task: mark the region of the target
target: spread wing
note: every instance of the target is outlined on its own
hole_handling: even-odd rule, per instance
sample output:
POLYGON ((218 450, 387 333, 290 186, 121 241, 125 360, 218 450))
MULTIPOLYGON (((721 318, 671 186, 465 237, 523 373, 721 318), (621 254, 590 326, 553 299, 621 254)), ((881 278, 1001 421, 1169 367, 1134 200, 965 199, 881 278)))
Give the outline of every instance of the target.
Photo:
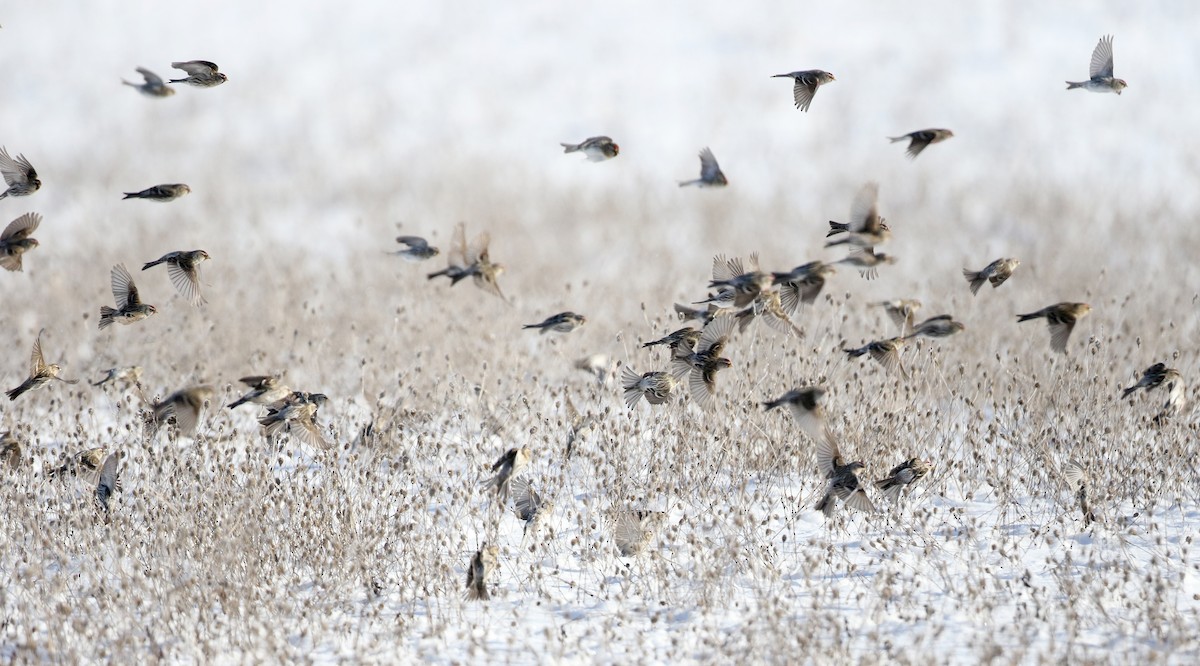
MULTIPOLYGON (((202 305, 205 301, 200 291, 198 270, 194 265, 184 268, 178 263, 169 263, 168 268, 168 275, 172 283, 180 294, 186 298, 193 305, 202 305)), ((136 294, 136 288, 132 292, 136 294)))
POLYGON ((18 217, 9 224, 0 235, 0 241, 14 241, 23 240, 29 237, 38 227, 42 219, 41 215, 31 212, 18 217))
POLYGON ((111 285, 116 305, 119 309, 140 304, 137 289, 129 272, 123 264, 118 264, 111 269, 111 285))
POLYGON ((879 227, 879 217, 877 209, 878 189, 878 183, 868 182, 860 189, 853 202, 850 211, 849 223, 852 231, 857 232, 868 231, 877 231, 879 227))
POLYGON ((1110 35, 1102 37, 1095 48, 1091 58, 1089 73, 1090 78, 1105 77, 1113 77, 1113 64, 1112 43, 1113 37, 1110 35))
POLYGON ((718 163, 714 155, 710 149, 706 147, 698 154, 701 162, 701 179, 707 182, 714 180, 721 171, 718 163))
POLYGON ((210 61, 196 60, 195 61, 177 62, 172 62, 172 67, 184 71, 190 75, 197 76, 211 76, 218 71, 218 66, 210 61))

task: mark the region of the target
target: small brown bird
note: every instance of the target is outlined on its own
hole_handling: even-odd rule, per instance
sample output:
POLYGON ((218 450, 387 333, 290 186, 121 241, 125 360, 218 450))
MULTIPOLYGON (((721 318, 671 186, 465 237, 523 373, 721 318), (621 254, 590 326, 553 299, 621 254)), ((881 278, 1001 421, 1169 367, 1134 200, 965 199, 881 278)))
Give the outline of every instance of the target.
MULTIPOLYGON (((878 212, 878 183, 868 182, 860 188, 852 204, 845 234, 841 237, 826 243, 825 247, 850 244, 860 248, 872 248, 885 242, 890 238, 890 227, 884 224, 883 219, 878 212)), ((828 236, 833 235, 833 228, 828 236)))
POLYGON ((886 314, 902 329, 904 336, 912 332, 915 315, 922 306, 921 300, 913 299, 898 299, 894 300, 875 303, 883 308, 886 314))
POLYGON ((286 402, 279 408, 269 408, 267 413, 259 419, 259 423, 264 429, 264 433, 267 438, 272 438, 281 433, 290 433, 311 446, 325 449, 330 446, 323 436, 320 426, 315 421, 319 404, 312 402, 286 402))
POLYGON ((439 248, 430 246, 425 238, 409 235, 396 237, 396 242, 407 246, 407 249, 391 252, 390 254, 402 257, 404 260, 412 262, 423 261, 431 258, 437 256, 440 252, 439 248))
POLYGON ((728 180, 721 170, 717 161, 714 155, 710 149, 706 147, 699 154, 701 165, 700 179, 688 181, 682 181, 678 184, 681 187, 693 185, 704 188, 711 187, 723 187, 728 184, 728 180))
POLYGON ((796 108, 802 111, 807 112, 814 96, 820 86, 836 80, 833 74, 822 70, 804 70, 792 72, 787 74, 773 75, 772 78, 790 78, 794 79, 793 95, 796 108))
POLYGON ((102 386, 110 382, 115 383, 119 381, 137 386, 144 369, 140 366, 131 366, 122 368, 112 368, 105 371, 105 377, 96 383, 92 383, 92 386, 97 387, 102 386))
POLYGON ((189 301, 190 305, 197 306, 203 305, 206 301, 201 293, 198 269, 198 264, 211 258, 205 250, 193 250, 191 251, 175 251, 167 253, 158 259, 144 264, 143 271, 160 264, 166 263, 169 278, 179 294, 189 301))
POLYGON ((832 517, 836 509, 836 500, 840 499, 849 506, 868 513, 873 513, 877 510, 863 489, 857 476, 857 471, 866 466, 860 461, 845 463, 836 443, 831 439, 823 438, 817 441, 817 462, 822 473, 830 482, 826 493, 814 508, 822 512, 827 518, 832 517))
POLYGON ((115 452, 107 456, 100 470, 98 481, 95 490, 96 500, 106 513, 109 509, 109 499, 120 490, 120 484, 118 476, 117 464, 120 456, 115 452))
POLYGON ((135 198, 158 202, 170 202, 191 192, 190 188, 187 184, 178 183, 176 184, 162 184, 156 185, 138 192, 124 192, 123 200, 135 198))
POLYGON ((763 402, 765 410, 769 411, 780 406, 786 406, 797 423, 814 443, 824 440, 832 441, 833 437, 827 426, 824 410, 820 403, 826 392, 825 388, 817 387, 805 387, 791 390, 775 400, 763 402))
POLYGON ((273 405, 283 402, 292 395, 291 389, 285 385, 278 376, 246 376, 238 380, 251 389, 238 399, 228 405, 227 408, 233 409, 248 402, 260 405, 273 405))
POLYGON ((902 377, 908 380, 908 375, 901 362, 900 353, 905 344, 905 339, 901 337, 895 337, 890 339, 871 342, 861 348, 853 349, 847 348, 843 349, 852 359, 869 353, 874 360, 883 365, 886 370, 899 372, 902 377))
POLYGON ((633 409, 643 396, 649 404, 655 405, 663 404, 669 400, 679 383, 677 378, 665 372, 647 372, 640 375, 629 366, 624 366, 622 372, 622 387, 624 391, 624 399, 629 409, 633 409))
POLYGON ((716 317, 703 329, 695 351, 687 356, 672 359, 672 374, 678 379, 688 376, 689 392, 693 399, 702 409, 709 410, 715 405, 716 378, 718 371, 733 366, 729 359, 720 357, 736 322, 734 317, 726 315, 716 317))
POLYGON ((1165 363, 1156 363, 1145 370, 1141 379, 1134 385, 1123 390, 1122 398, 1128 397, 1138 389, 1143 389, 1148 392, 1160 386, 1165 386, 1168 394, 1159 414, 1155 416, 1154 421, 1160 422, 1181 412, 1186 403, 1186 388, 1181 374, 1176 369, 1166 367, 1165 363))
POLYGON ((597 136, 589 138, 578 144, 563 143, 559 144, 564 148, 564 153, 583 152, 589 161, 600 162, 616 157, 619 153, 619 146, 608 136, 597 136))
POLYGON ((649 342, 643 344, 643 349, 658 345, 666 345, 670 349, 672 358, 685 356, 693 352, 700 337, 700 331, 688 326, 677 330, 660 339, 649 342))
POLYGON ((603 354, 592 354, 577 360, 574 364, 575 368, 588 373, 594 377, 599 385, 606 386, 610 384, 615 378, 615 369, 608 356, 603 354))
POLYGON ((1072 490, 1079 505, 1085 527, 1098 519, 1090 506, 1088 495, 1090 480, 1085 470, 1079 462, 1071 460, 1064 467, 1063 474, 1068 486, 1072 490))
POLYGON ((968 269, 963 269, 963 274, 969 284, 973 295, 977 293, 985 282, 990 282, 993 288, 997 288, 1007 280, 1021 263, 1019 259, 1013 258, 1001 258, 993 261, 980 271, 972 271, 968 269))
POLYGON ((43 331, 39 331, 33 347, 30 359, 30 373, 28 378, 19 386, 5 393, 11 402, 26 392, 44 387, 53 379, 69 384, 75 384, 79 381, 64 379, 58 376, 61 369, 59 364, 46 364, 43 355, 40 340, 43 331))
POLYGON ((1120 94, 1128 86, 1125 80, 1114 77, 1113 52, 1112 53, 1113 36, 1107 35, 1100 39, 1092 54, 1089 69, 1089 80, 1081 82, 1075 82, 1067 81, 1067 90, 1082 88, 1091 92, 1120 94))
POLYGON ((151 424, 151 431, 155 430, 173 416, 181 436, 190 436, 196 431, 201 411, 215 393, 214 387, 207 385, 200 385, 182 389, 170 395, 162 401, 154 405, 151 424))
POLYGON ((0 266, 9 271, 23 271, 23 254, 39 246, 39 242, 30 236, 38 227, 42 220, 41 214, 33 213, 27 213, 12 221, 0 234, 0 266))
POLYGON ((944 141, 954 136, 953 131, 946 129, 927 129, 912 132, 898 137, 888 137, 892 143, 910 139, 910 144, 906 152, 910 159, 914 159, 927 147, 932 144, 944 141))
POLYGON ((587 320, 585 316, 574 313, 574 312, 567 311, 552 316, 539 323, 523 325, 522 329, 539 329, 540 335, 550 331, 566 334, 571 332, 584 325, 587 320))
POLYGON ((4 147, 0 147, 0 172, 8 186, 6 190, 0 193, 0 199, 10 196, 28 196, 39 190, 42 184, 38 178, 36 171, 28 160, 23 154, 18 154, 17 158, 13 159, 4 147))
POLYGON ((510 449, 493 464, 491 470, 497 474, 492 477, 483 481, 481 485, 495 489, 502 504, 507 502, 512 479, 528 466, 532 459, 532 450, 528 447, 514 448, 510 449))
POLYGON ((186 72, 188 76, 181 79, 171 79, 169 83, 184 83, 198 87, 214 87, 227 81, 226 74, 219 72, 216 64, 210 61, 198 60, 193 61, 173 62, 172 67, 186 72))
POLYGON ((752 253, 748 260, 749 270, 744 268, 742 260, 736 257, 729 259, 722 255, 715 256, 713 261, 712 279, 707 287, 717 289, 727 296, 718 298, 711 298, 704 302, 711 301, 721 306, 726 303, 730 306, 740 308, 749 305, 764 291, 772 286, 773 278, 772 274, 762 271, 760 267, 758 253, 752 253))
POLYGON ((635 556, 643 552, 653 539, 656 523, 660 522, 666 517, 662 513, 643 510, 628 510, 619 512, 611 519, 611 529, 613 542, 621 556, 628 557, 635 556))
POLYGON ((1067 353, 1067 343, 1077 321, 1091 312, 1090 304, 1080 303, 1062 302, 1028 314, 1018 315, 1018 323, 1039 318, 1047 319, 1051 335, 1050 348, 1061 353, 1067 353))
POLYGON ((828 276, 835 274, 837 270, 832 266, 820 261, 813 261, 797 267, 786 273, 777 272, 772 274, 773 284, 780 287, 780 297, 783 310, 790 315, 795 315, 801 303, 806 304, 813 304, 825 286, 828 276))
POLYGON ((172 88, 164 83, 163 79, 153 72, 143 67, 139 67, 135 70, 142 75, 144 82, 140 84, 127 81, 122 79, 123 84, 133 87, 144 95, 151 97, 163 98, 173 95, 176 91, 172 88))
POLYGON ((495 546, 489 546, 485 544, 475 553, 469 565, 466 584, 466 595, 469 600, 490 600, 490 595, 487 584, 487 579, 498 569, 498 560, 499 548, 495 546))
POLYGON ((686 321, 695 320, 703 325, 707 325, 721 309, 715 305, 711 304, 704 308, 693 308, 684 304, 674 303, 674 309, 680 321, 686 321))
POLYGON ((914 482, 925 476, 932 468, 932 463, 913 457, 895 467, 888 473, 887 477, 876 482, 876 486, 883 491, 888 498, 894 502, 898 500, 903 490, 908 487, 914 482))
POLYGON ((760 320, 774 330, 785 335, 801 338, 805 337, 803 331, 792 322, 790 315, 785 309, 782 303, 780 290, 768 289, 758 294, 751 305, 734 315, 738 322, 739 331, 743 331, 755 321, 760 320))
POLYGON ((446 269, 428 274, 428 279, 444 276, 448 277, 453 285, 467 277, 472 277, 476 286, 499 297, 507 302, 498 284, 498 278, 504 271, 504 265, 490 262, 489 251, 490 235, 486 232, 482 232, 475 237, 470 246, 466 244, 465 223, 459 223, 455 228, 452 248, 448 255, 448 265, 446 269))
POLYGON ((868 280, 872 280, 878 277, 878 265, 895 263, 896 257, 880 252, 875 252, 873 248, 860 248, 850 252, 845 258, 833 263, 844 263, 858 268, 861 276, 868 280))
POLYGON ((965 325, 954 320, 952 316, 943 314, 929 318, 915 326, 910 334, 902 336, 906 339, 921 336, 931 338, 944 338, 955 334, 965 329, 965 325))
POLYGON ((142 303, 137 289, 130 274, 123 264, 116 264, 111 271, 111 288, 117 307, 101 306, 100 310, 99 329, 103 330, 115 323, 127 325, 143 320, 157 312, 155 306, 142 303))
POLYGON ((527 534, 531 527, 535 531, 540 524, 553 510, 553 504, 534 490, 531 484, 523 479, 515 479, 512 484, 514 511, 519 518, 526 523, 522 533, 527 534))
POLYGON ((51 478, 65 476, 74 476, 89 475, 99 471, 105 460, 107 451, 106 447, 93 447, 77 453, 69 457, 63 465, 48 472, 46 477, 51 478))
POLYGON ((22 447, 20 441, 9 431, 0 432, 0 465, 6 465, 12 467, 16 467, 22 464, 22 447))

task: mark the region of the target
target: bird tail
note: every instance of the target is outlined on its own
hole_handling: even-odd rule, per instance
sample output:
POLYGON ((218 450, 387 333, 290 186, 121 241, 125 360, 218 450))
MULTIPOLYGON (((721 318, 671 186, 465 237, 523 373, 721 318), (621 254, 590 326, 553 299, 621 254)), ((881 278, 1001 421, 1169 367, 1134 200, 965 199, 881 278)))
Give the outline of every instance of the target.
POLYGON ((783 403, 777 399, 773 401, 766 401, 762 402, 765 411, 769 411, 781 405, 783 403))
MULTIPOLYGON (((156 260, 144 264, 142 269, 143 271, 163 263, 161 260, 156 260)), ((126 198, 130 198, 128 195, 126 198)))
POLYGON ((102 330, 113 324, 113 317, 118 311, 108 306, 101 306, 100 312, 99 329, 102 330))
POLYGON ((233 409, 245 403, 249 400, 249 396, 243 396, 226 406, 228 407, 226 408, 233 409))
POLYGON ((1022 322, 1039 318, 1043 315, 1040 313, 1030 313, 1028 314, 1018 314, 1018 322, 1022 322))
POLYGON ((1123 389, 1122 399, 1127 398, 1131 394, 1136 391, 1139 385, 1134 385, 1134 386, 1123 389))
POLYGON ((131 86, 136 88, 141 86, 138 84, 129 82, 129 81, 122 79, 122 83, 125 85, 131 86))
POLYGON ((1066 81, 1067 87, 1066 89, 1068 90, 1085 87, 1086 82, 1076 82, 1066 81))
POLYGON ((24 384, 6 392, 7 397, 11 402, 15 400, 27 390, 24 384))
POLYGON ((814 507, 814 509, 822 512, 827 519, 833 516, 836 506, 833 493, 828 491, 819 502, 814 507))
POLYGON ((970 284, 970 288, 974 296, 978 291, 987 279, 980 276, 980 272, 967 269, 963 269, 963 275, 970 284))
MULTIPOLYGON (((839 245, 847 244, 851 241, 848 235, 847 237, 834 240, 826 243, 824 247, 831 247, 839 245)), ((827 234, 827 238, 828 236, 831 234, 827 234)))
POLYGON ((439 271, 434 272, 427 274, 427 279, 431 280, 441 276, 445 276, 449 275, 450 268, 446 268, 439 271))
POLYGON ((692 185, 697 185, 703 182, 702 180, 693 180, 689 181, 679 181, 679 187, 691 186, 692 185))
POLYGON ((863 348, 853 349, 843 349, 844 352, 848 354, 852 358, 856 358, 864 355, 868 352, 867 348, 863 348))
POLYGON ((899 137, 888 137, 891 143, 899 142, 909 138, 909 137, 905 136, 901 136, 899 137))
POLYGON ((124 195, 122 200, 124 200, 132 198, 138 198, 138 193, 123 193, 124 195))
POLYGON ((829 223, 830 229, 827 233, 826 237, 832 236, 841 233, 845 233, 849 231, 849 225, 845 223, 839 223, 831 220, 829 223))
POLYGON ((567 154, 581 150, 580 146, 576 144, 560 143, 560 144, 564 149, 564 154, 567 154))

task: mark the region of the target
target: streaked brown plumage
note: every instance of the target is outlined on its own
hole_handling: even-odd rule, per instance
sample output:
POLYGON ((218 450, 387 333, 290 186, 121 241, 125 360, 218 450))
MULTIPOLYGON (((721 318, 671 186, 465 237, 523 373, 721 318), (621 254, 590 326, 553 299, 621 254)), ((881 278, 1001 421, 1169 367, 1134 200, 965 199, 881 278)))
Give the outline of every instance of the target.
POLYGON ((9 271, 23 271, 23 254, 39 246, 39 240, 29 237, 38 227, 42 220, 42 216, 31 212, 23 215, 10 222, 0 235, 0 266, 9 271))
POLYGON ((1078 320, 1090 313, 1091 307, 1086 303, 1062 302, 1028 314, 1018 315, 1018 323, 1034 319, 1045 318, 1049 326, 1051 334, 1050 346, 1053 350, 1062 353, 1067 353, 1067 344, 1070 336, 1078 320))

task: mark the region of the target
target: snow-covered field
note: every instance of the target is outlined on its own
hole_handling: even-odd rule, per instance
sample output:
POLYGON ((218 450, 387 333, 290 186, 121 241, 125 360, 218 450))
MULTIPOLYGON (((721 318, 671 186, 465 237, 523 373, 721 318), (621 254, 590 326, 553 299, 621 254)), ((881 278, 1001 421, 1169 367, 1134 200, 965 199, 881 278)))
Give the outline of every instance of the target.
POLYGON ((0 332, 8 343, 0 389, 21 383, 39 329, 47 358, 80 385, 54 384, 0 405, 0 427, 24 442, 25 465, 0 469, 0 662, 378 662, 1195 663, 1200 660, 1200 474, 1194 389, 1184 413, 1162 426, 1151 422, 1165 391, 1119 399, 1147 366, 1162 360, 1194 382, 1199 362, 1200 113, 1198 6, 1191 2, 567 3, 76 2, 41 0, 0 9, 0 144, 31 159, 45 185, 32 197, 0 200, 0 227, 29 210, 45 216, 22 273, 0 273, 0 332), (843 255, 823 248, 826 220, 845 218, 856 191, 875 179, 898 261, 870 283, 843 266, 817 303, 797 316, 803 341, 755 325, 729 342, 715 410, 707 414, 685 397, 628 411, 618 388, 572 366, 592 353, 643 371, 667 369, 665 353, 640 346, 678 327, 671 304, 703 298, 714 255, 760 255, 767 271, 843 255), (825 385, 831 430, 871 481, 912 455, 936 462, 911 495, 871 516, 845 510, 829 521, 812 508, 825 490, 810 441, 783 410, 764 412, 759 403, 805 383, 825 385), (284 372, 290 387, 329 394, 319 419, 336 451, 263 438, 252 408, 223 409, 240 392, 239 376, 284 372), (141 437, 138 391, 87 386, 109 367, 139 364, 146 400, 201 382, 218 387, 195 438, 141 437), (966 331, 905 350, 909 381, 838 350, 896 334, 876 300, 918 297, 925 316, 952 312, 966 331), (532 531, 479 486, 500 453, 524 444, 535 454, 522 476, 554 501, 554 511, 532 531), (490 234, 509 304, 470 285, 424 279, 444 263, 455 223, 490 234), (69 454, 97 445, 121 452, 121 489, 107 519, 92 501, 94 482, 46 478, 69 454), (119 82, 188 58, 217 61, 229 83, 151 100, 119 82), (112 265, 125 262, 157 315, 129 327, 96 328, 112 265), (159 269, 135 270, 168 251, 197 248, 213 256, 201 269, 208 306, 190 308, 159 269), (1061 301, 1089 301, 1066 357, 1051 352, 1044 322, 1017 324, 1015 316, 1061 301), (1084 80, 1093 46, 1115 33, 1116 74, 1130 83, 1121 97, 1065 90, 1064 80, 1084 80), (623 558, 610 539, 613 520, 630 509, 664 512, 647 552, 623 558), (500 548, 489 602, 464 599, 467 564, 484 542, 500 548), (972 297, 960 273, 1006 255, 1024 262, 1007 284, 972 297), (835 73, 805 114, 792 107, 790 81, 769 76, 812 67, 835 73), (676 181, 696 177, 699 148, 711 146, 731 184, 723 190, 678 189, 676 181), (957 135, 911 161, 884 137, 944 126, 957 135), (1098 523, 1086 527, 1062 471, 1074 459, 1088 471, 1098 523), (443 255, 417 265, 387 255, 398 233, 426 235, 443 255), (603 133, 622 145, 617 159, 595 165, 558 147, 603 133), (520 330, 565 309, 588 315, 588 325, 564 337, 520 330), (193 193, 169 204, 121 200, 121 192, 186 181, 193 193), (597 423, 568 450, 567 398, 597 423))

